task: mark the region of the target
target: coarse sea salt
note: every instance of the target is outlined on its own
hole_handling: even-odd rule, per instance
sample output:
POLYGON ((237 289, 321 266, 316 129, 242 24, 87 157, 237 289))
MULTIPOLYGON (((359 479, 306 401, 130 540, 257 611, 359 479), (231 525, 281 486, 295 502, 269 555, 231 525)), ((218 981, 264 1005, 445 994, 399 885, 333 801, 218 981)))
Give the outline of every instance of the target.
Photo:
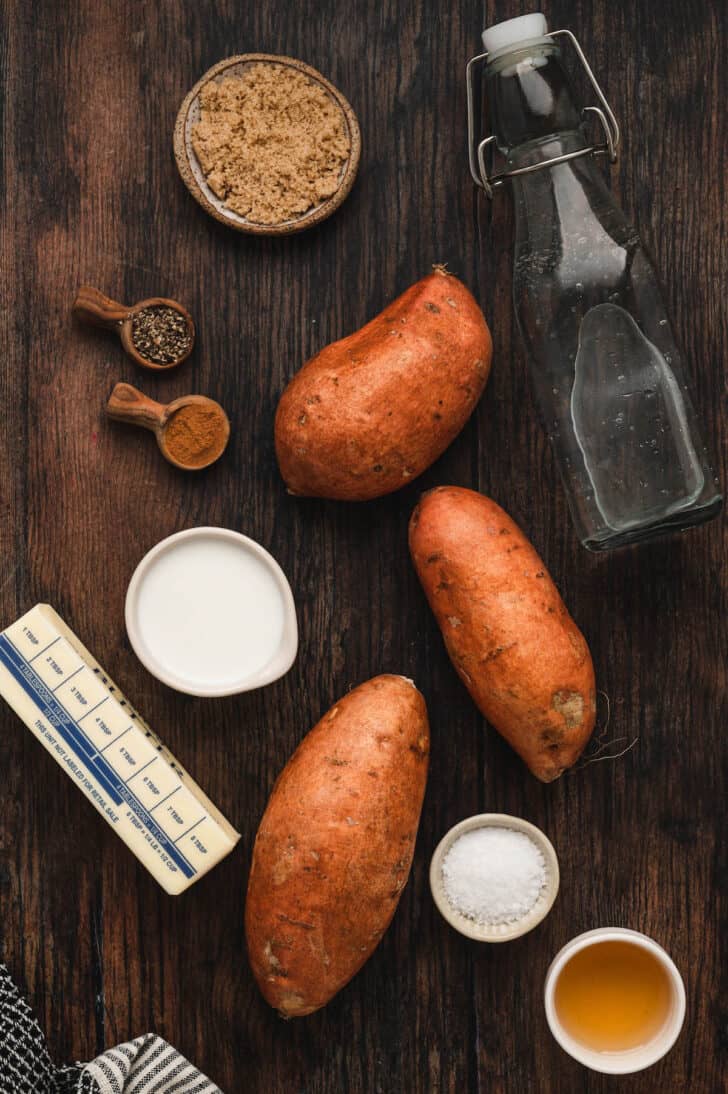
POLYGON ((482 925, 497 925, 511 923, 522 918, 533 908, 546 884, 546 864, 542 852, 526 834, 508 828, 484 826, 465 833, 457 838, 443 859, 442 870, 444 889, 450 905, 464 916, 482 925))

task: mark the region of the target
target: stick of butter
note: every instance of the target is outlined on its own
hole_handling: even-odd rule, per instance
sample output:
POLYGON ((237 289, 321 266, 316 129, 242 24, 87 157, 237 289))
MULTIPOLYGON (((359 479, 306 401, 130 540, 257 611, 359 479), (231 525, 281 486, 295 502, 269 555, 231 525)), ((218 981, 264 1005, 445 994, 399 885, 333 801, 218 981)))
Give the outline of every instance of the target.
POLYGON ((176 895, 185 890, 233 849, 240 837, 136 712, 77 637, 51 607, 40 603, 0 634, 0 693, 168 894, 176 895))

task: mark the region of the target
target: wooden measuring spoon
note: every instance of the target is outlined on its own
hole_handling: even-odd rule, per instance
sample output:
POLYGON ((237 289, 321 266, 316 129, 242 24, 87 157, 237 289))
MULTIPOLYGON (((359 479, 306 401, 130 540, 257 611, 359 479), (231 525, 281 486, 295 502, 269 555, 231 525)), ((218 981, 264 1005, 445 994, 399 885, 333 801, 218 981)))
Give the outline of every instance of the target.
MULTIPOLYGON (((155 434, 160 451, 171 464, 185 470, 200 470, 209 466, 221 456, 227 445, 230 433, 230 424, 224 409, 215 401, 205 396, 191 395, 180 397, 165 405, 151 399, 128 383, 117 383, 113 390, 107 404, 107 415, 112 419, 136 425, 151 431, 155 434), (212 436, 184 459, 174 455, 169 429, 178 413, 188 407, 202 408, 208 413, 204 424, 212 436)), ((189 444, 191 433, 186 431, 183 439, 189 444)), ((177 419, 182 426, 183 420, 177 419)))
POLYGON ((176 367, 184 361, 190 354, 194 345, 195 329, 191 315, 179 302, 165 298, 148 298, 129 307, 113 300, 91 286, 81 286, 72 307, 72 313, 82 321, 92 325, 115 331, 119 335, 123 348, 136 363, 150 370, 165 370, 176 367), (133 325, 134 317, 144 310, 161 306, 170 308, 179 314, 185 321, 189 338, 189 345, 176 359, 168 363, 159 363, 142 356, 133 343, 133 325))

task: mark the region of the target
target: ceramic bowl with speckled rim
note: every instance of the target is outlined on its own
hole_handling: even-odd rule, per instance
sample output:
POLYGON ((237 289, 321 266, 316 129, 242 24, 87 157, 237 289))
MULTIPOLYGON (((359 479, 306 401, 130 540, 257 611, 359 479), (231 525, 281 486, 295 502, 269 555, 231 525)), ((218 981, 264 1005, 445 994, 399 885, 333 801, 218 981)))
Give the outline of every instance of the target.
POLYGON ((450 829, 439 843, 432 857, 430 869, 430 887, 435 904, 445 920, 460 933, 473 940, 492 943, 500 943, 520 937, 535 928, 548 914, 557 896, 560 879, 558 861, 554 847, 542 831, 532 824, 520 818, 505 814, 489 813, 471 816, 450 829), (528 913, 515 921, 503 924, 482 924, 464 915, 451 904, 446 894, 442 872, 443 860, 457 839, 466 833, 477 829, 495 827, 508 829, 528 836, 544 856, 546 881, 536 902, 528 913))
POLYGON ((257 53, 249 53, 228 58, 211 67, 196 83, 185 98, 179 110, 174 131, 174 155, 180 174, 189 191, 207 213, 224 224, 239 231, 256 235, 275 236, 292 234, 314 226, 328 217, 340 206, 351 190, 358 170, 361 151, 361 137, 357 118, 350 104, 340 91, 318 71, 305 63, 291 57, 257 53), (210 187, 195 154, 192 143, 192 132, 200 117, 200 92, 208 82, 241 75, 247 66, 264 63, 288 66, 302 73, 321 87, 341 111, 350 146, 349 156, 342 168, 338 187, 333 195, 296 218, 271 225, 256 223, 229 209, 210 187))

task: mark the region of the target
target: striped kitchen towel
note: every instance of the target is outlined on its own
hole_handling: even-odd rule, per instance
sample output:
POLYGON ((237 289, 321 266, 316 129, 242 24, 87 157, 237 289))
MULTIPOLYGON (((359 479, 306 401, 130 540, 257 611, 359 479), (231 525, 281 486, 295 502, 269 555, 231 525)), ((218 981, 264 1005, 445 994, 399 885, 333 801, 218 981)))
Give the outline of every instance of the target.
POLYGON ((220 1088, 200 1072, 162 1038, 149 1034, 108 1050, 89 1063, 58 1068, 53 1065, 41 1030, 28 1004, 21 995, 5 966, 0 964, 0 1094, 222 1094, 220 1088))

